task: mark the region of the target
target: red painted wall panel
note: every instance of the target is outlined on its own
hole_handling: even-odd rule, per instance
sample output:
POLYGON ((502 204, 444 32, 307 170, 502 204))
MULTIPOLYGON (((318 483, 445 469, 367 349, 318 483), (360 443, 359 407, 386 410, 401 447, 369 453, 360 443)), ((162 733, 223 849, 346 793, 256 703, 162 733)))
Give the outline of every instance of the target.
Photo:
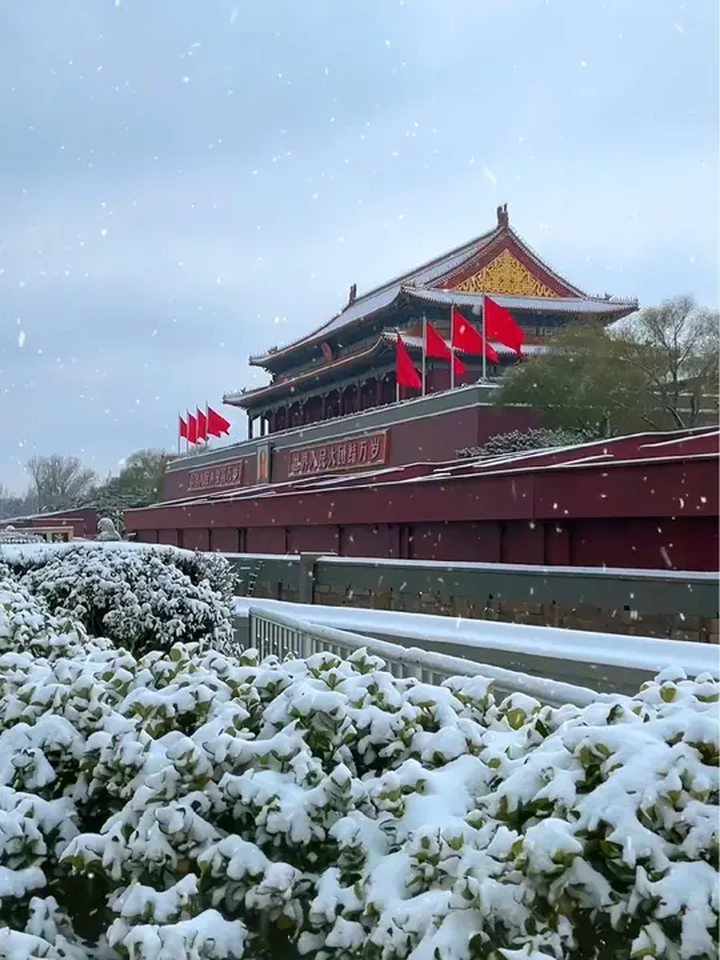
POLYGON ((136 540, 142 543, 158 543, 158 531, 150 529, 146 529, 137 531, 136 540))
POLYGON ((448 560, 479 562, 500 562, 501 526, 495 522, 481 522, 479 523, 448 523, 414 524, 413 531, 411 559, 424 559, 441 561, 448 560))
POLYGON ((164 544, 178 546, 180 542, 179 531, 176 529, 160 529, 158 532, 158 542, 164 544))
POLYGON ((545 556, 544 563, 549 565, 566 566, 571 564, 570 533, 568 523, 552 522, 544 523, 545 547, 545 556))
POLYGON ((675 519, 667 518, 628 518, 602 521, 594 520, 575 521, 572 525, 572 564, 582 566, 617 566, 635 568, 709 570, 718 568, 718 526, 703 518, 684 517, 675 519))
POLYGON ((339 542, 337 526, 324 525, 322 526, 296 526, 288 529, 288 543, 287 552, 292 554, 304 552, 322 552, 337 553, 339 542))
POLYGON ((637 516, 641 517, 670 516, 681 512, 706 513, 708 505, 718 503, 718 482, 717 461, 679 461, 623 465, 617 467, 571 468, 555 471, 535 473, 535 514, 538 518, 561 519, 568 517, 616 517, 637 516))
POLYGON ((210 550, 231 553, 238 552, 240 547, 240 531, 236 528, 212 527, 210 530, 210 550))
POLYGON ((191 550, 210 551, 210 529, 196 528, 194 529, 187 529, 184 531, 183 542, 185 548, 191 550))
POLYGON ((246 552, 251 553, 286 554, 287 550, 287 538, 284 526, 259 526, 257 527, 248 527, 246 535, 246 552))
POLYGON ((346 525, 339 528, 338 551, 340 555, 351 557, 386 557, 391 556, 391 544, 392 538, 390 525, 368 523, 346 525))
POLYGON ((545 563, 545 535, 543 523, 532 520, 517 520, 504 523, 501 538, 501 551, 500 562, 518 564, 534 564, 539 565, 545 563))

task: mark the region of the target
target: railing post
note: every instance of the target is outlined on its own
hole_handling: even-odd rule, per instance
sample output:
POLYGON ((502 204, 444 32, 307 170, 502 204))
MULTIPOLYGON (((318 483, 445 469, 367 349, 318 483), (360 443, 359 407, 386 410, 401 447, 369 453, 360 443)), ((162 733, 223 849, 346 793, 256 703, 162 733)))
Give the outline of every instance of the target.
POLYGON ((316 564, 319 559, 325 556, 334 556, 335 554, 331 552, 309 552, 300 554, 299 569, 298 594, 298 602, 310 604, 314 603, 315 570, 316 564))

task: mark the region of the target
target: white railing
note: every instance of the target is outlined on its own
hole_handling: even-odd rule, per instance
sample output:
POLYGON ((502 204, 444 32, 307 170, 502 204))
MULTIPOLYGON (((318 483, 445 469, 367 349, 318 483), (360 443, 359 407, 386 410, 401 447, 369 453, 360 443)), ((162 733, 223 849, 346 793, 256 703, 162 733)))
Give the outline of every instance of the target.
POLYGON ((423 683, 438 685, 452 676, 483 676, 493 681, 496 692, 502 696, 521 691, 543 703, 557 706, 569 703, 585 706, 598 701, 627 699, 619 696, 602 694, 588 688, 540 678, 494 666, 411 647, 405 647, 360 634, 316 624, 261 607, 250 607, 248 612, 249 646, 257 649, 261 659, 272 656, 282 659, 289 657, 305 659, 319 652, 333 653, 344 659, 357 650, 364 649, 385 661, 387 671, 399 678, 414 678, 423 683))

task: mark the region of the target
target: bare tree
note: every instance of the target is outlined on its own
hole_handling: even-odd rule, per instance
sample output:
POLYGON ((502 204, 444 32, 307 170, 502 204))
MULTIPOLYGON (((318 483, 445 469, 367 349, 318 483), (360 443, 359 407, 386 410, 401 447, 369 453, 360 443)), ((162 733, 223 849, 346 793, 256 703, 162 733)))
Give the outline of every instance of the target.
POLYGON ((699 307, 691 296, 682 296, 664 302, 659 306, 644 309, 625 324, 618 335, 624 346, 625 361, 640 371, 646 379, 650 391, 663 411, 668 415, 673 426, 683 428, 695 426, 705 402, 718 395, 718 367, 720 336, 720 313, 699 307))
POLYGON ((31 491, 37 501, 37 511, 44 512, 68 509, 79 506, 88 495, 96 481, 96 475, 92 470, 84 467, 78 458, 58 455, 32 457, 27 463, 27 469, 31 477, 32 483, 31 491))

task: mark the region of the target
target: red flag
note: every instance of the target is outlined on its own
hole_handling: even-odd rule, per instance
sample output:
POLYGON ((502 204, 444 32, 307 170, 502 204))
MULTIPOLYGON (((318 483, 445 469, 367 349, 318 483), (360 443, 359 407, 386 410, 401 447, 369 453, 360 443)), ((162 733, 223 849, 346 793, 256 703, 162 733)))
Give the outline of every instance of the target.
POLYGON ((450 360, 453 363, 455 374, 462 374, 466 372, 466 366, 455 355, 443 338, 431 323, 426 322, 425 327, 425 352, 427 357, 450 360))
POLYGON ((208 437, 208 424, 205 412, 198 408, 196 413, 197 429, 197 440, 207 441, 208 437))
POLYGON ((483 337, 474 326, 469 323, 454 306, 452 312, 452 331, 451 335, 453 347, 460 349, 469 354, 482 356, 484 352, 487 359, 494 363, 499 363, 500 359, 495 349, 487 340, 483 341, 483 337))
POLYGON ((197 421, 194 415, 188 413, 187 418, 187 438, 189 443, 196 444, 198 439, 197 430, 197 421))
POLYGON ((422 388, 422 381, 419 372, 412 362, 409 353, 399 333, 396 340, 396 385, 417 389, 422 388))
POLYGON ((179 435, 180 439, 188 439, 188 426, 185 420, 182 416, 179 416, 179 435))
POLYGON ((524 333, 509 311, 486 296, 484 300, 485 324, 485 334, 488 339, 494 339, 514 350, 517 354, 521 356, 524 333))
POLYGON ((207 433, 209 436, 220 437, 224 434, 229 434, 231 427, 231 422, 218 413, 213 408, 207 407, 207 433))

